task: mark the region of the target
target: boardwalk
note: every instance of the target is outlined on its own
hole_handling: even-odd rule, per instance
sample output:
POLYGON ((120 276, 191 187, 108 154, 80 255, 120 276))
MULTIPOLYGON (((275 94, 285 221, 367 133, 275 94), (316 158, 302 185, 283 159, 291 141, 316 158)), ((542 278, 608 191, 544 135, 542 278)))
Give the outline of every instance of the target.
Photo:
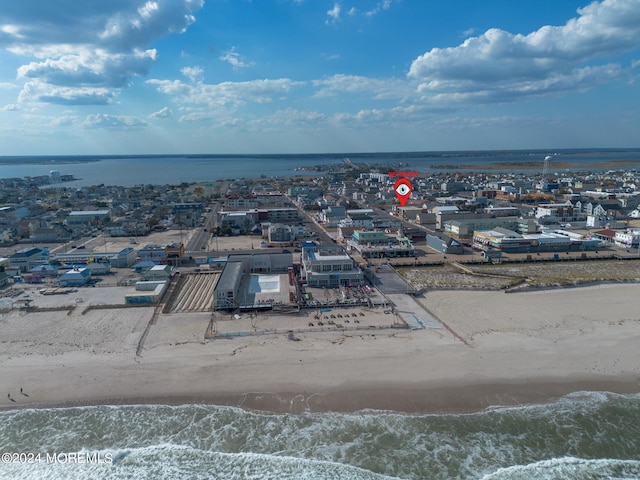
POLYGON ((434 329, 441 329, 442 325, 437 319, 430 314, 419 304, 415 300, 412 296, 405 294, 388 294, 387 298, 394 303, 396 313, 400 316, 402 320, 406 322, 410 329, 414 330, 427 328, 434 329))

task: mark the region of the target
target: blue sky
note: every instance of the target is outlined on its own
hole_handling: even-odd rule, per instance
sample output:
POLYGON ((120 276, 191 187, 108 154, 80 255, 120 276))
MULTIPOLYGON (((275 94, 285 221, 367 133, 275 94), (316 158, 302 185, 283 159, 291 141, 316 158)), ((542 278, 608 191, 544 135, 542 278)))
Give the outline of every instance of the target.
POLYGON ((544 148, 637 147, 640 128, 640 0, 516 0, 84 0, 26 0, 0 3, 0 155, 171 153, 301 153, 544 148))

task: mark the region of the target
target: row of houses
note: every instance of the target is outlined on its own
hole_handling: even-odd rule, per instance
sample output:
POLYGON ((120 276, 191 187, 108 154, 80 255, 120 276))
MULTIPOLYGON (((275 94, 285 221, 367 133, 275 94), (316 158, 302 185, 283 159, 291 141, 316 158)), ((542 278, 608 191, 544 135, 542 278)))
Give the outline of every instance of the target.
POLYGON ((184 252, 184 245, 180 242, 163 245, 155 244, 149 244, 136 251, 133 247, 127 247, 121 250, 112 252, 86 251, 75 251, 50 255, 48 248, 27 247, 17 251, 4 260, 5 269, 16 274, 25 274, 25 278, 54 276, 57 271, 57 265, 64 269, 81 266, 96 274, 103 274, 108 272, 110 268, 134 268, 141 273, 156 265, 163 269, 166 265, 178 266, 181 262, 184 252))

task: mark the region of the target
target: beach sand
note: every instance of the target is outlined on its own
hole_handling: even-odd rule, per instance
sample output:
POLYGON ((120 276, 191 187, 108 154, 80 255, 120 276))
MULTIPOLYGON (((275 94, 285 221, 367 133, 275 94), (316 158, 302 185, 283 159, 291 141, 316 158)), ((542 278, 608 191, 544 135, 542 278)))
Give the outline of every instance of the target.
POLYGON ((640 311, 638 307, 639 285, 630 284, 506 294, 500 291, 433 291, 418 300, 448 327, 443 329, 299 333, 300 342, 289 341, 285 335, 262 335, 223 340, 203 340, 209 317, 206 313, 161 315, 150 331, 141 355, 136 357, 136 345, 154 309, 146 308, 20 314, 16 311, 0 314, 0 385, 17 401, 2 400, 5 408, 77 405, 147 403, 214 403, 277 412, 330 411, 355 411, 369 408, 413 412, 473 411, 492 406, 548 401, 573 391, 602 390, 624 393, 640 392, 640 311))

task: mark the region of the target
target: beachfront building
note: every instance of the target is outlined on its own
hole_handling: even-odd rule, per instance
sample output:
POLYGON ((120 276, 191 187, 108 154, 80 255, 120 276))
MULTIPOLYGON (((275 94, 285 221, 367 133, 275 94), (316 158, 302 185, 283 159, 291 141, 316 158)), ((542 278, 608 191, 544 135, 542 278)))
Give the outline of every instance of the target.
POLYGON ((640 248, 640 229, 629 229, 625 232, 615 232, 614 242, 616 245, 627 248, 640 248))
POLYGON ((135 293, 130 293, 125 295, 125 303, 129 305, 152 304, 157 304, 160 300, 169 283, 165 281, 141 281, 135 283, 135 293))
POLYGON ((227 262, 221 275, 214 289, 213 296, 213 305, 215 310, 232 310, 239 307, 239 294, 240 284, 242 280, 243 272, 243 263, 239 261, 227 262))
POLYGON ((251 274, 287 273, 288 269, 293 266, 293 255, 290 253, 252 253, 250 254, 236 254, 228 256, 228 262, 240 262, 243 267, 243 272, 251 274))
POLYGON ((451 237, 441 233, 435 232, 432 234, 428 234, 426 240, 428 246, 440 253, 449 254, 463 254, 464 250, 463 245, 459 242, 451 237))
POLYGON ((311 243, 302 245, 302 258, 301 279, 310 287, 329 287, 333 288, 341 286, 359 285, 364 283, 363 271, 359 268, 343 247, 334 245, 326 246, 319 246, 311 243))
POLYGON ((537 229, 537 223, 532 219, 523 219, 519 217, 488 217, 476 215, 472 217, 463 219, 449 220, 444 223, 444 232, 449 235, 462 239, 471 238, 475 230, 490 230, 499 227, 517 231, 520 233, 534 233, 537 229))
POLYGON ((348 246, 357 251, 364 258, 382 258, 411 257, 415 255, 415 250, 413 245, 409 239, 400 232, 397 236, 388 235, 383 231, 377 231, 355 230, 352 234, 351 239, 347 240, 348 246))
POLYGON ((297 295, 293 265, 293 257, 291 253, 255 253, 230 255, 214 289, 213 296, 213 302, 214 310, 263 310, 277 308, 283 310, 295 306, 297 295))
POLYGON ((475 232, 473 238, 474 248, 485 251, 498 250, 507 253, 527 253, 595 250, 601 246, 601 240, 587 238, 581 235, 564 231, 548 232, 532 234, 520 234, 511 230, 498 227, 492 230, 475 232))

